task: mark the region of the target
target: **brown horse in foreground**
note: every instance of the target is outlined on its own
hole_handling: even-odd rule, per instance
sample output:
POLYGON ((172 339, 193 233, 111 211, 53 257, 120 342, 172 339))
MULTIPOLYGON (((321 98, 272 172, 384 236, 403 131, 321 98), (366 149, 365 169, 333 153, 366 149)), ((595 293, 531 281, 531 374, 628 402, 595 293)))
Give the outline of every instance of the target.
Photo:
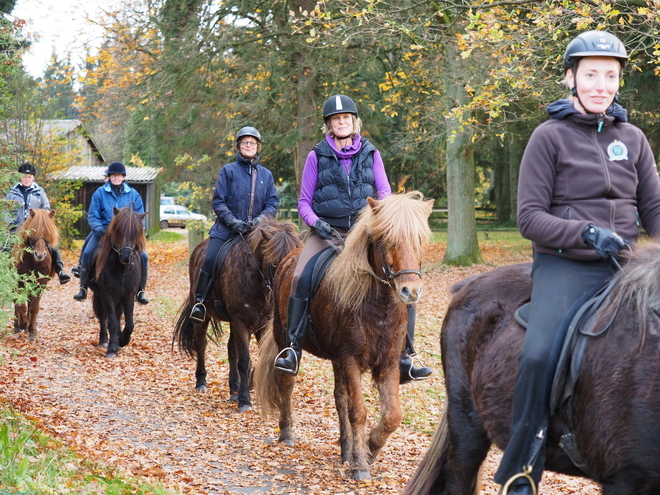
MULTIPOLYGON (((562 409, 552 418, 547 438, 546 470, 589 478, 602 485, 602 495, 652 495, 660 492, 660 245, 651 245, 637 249, 599 311, 594 322, 593 333, 606 329, 601 335, 589 338, 575 390, 567 409, 562 409), (561 432, 556 419, 571 425, 580 459, 580 467, 574 465, 558 443, 561 432)), ((457 285, 442 326, 441 347, 447 394, 446 407, 429 449, 406 490, 406 494, 470 495, 478 493, 479 469, 493 443, 504 450, 509 439, 513 390, 516 377, 518 357, 524 341, 524 330, 513 318, 515 310, 531 296, 530 265, 512 265, 473 277, 457 285)))
POLYGON ((250 381, 251 363, 249 350, 250 338, 254 334, 258 341, 272 313, 273 301, 271 288, 272 278, 276 268, 285 256, 302 244, 291 221, 280 222, 269 220, 250 231, 245 240, 241 239, 229 252, 211 290, 207 310, 207 320, 202 324, 194 323, 189 317, 195 302, 194 292, 201 267, 204 261, 208 244, 208 239, 201 242, 192 253, 189 264, 190 292, 180 311, 173 338, 187 355, 197 360, 196 373, 196 392, 204 392, 207 386, 205 360, 208 325, 213 319, 213 337, 218 337, 221 329, 219 322, 228 319, 230 330, 228 346, 230 400, 238 403, 239 413, 252 409, 250 394, 250 381), (224 311, 219 312, 215 302, 224 304, 224 311))
MULTIPOLYGON (((15 304, 15 318, 14 329, 16 333, 27 331, 29 335, 29 340, 34 340, 37 332, 37 317, 39 313, 41 297, 49 280, 56 274, 50 247, 57 248, 59 241, 59 233, 54 221, 54 212, 42 209, 30 209, 28 217, 18 231, 19 240, 13 248, 12 255, 18 274, 23 275, 34 274, 37 287, 28 297, 27 303, 15 304)), ((25 282, 19 281, 19 288, 25 288, 25 282)))
MULTIPOLYGON (((379 201, 370 199, 347 237, 344 248, 333 262, 310 303, 311 324, 303 349, 321 358, 331 360, 335 377, 335 402, 339 417, 341 454, 343 461, 350 463, 354 479, 370 479, 370 466, 403 418, 398 395, 400 375, 399 361, 404 342, 407 317, 406 304, 416 303, 423 292, 420 269, 423 247, 430 235, 428 221, 433 201, 423 201, 421 194, 416 192, 403 195, 394 195, 379 201), (380 396, 381 418, 367 437, 365 428, 367 413, 362 397, 361 376, 369 369, 380 396)), ((286 333, 287 304, 293 274, 300 251, 294 251, 278 268, 274 280, 275 306, 272 331, 266 332, 261 342, 255 377, 256 394, 265 414, 279 409, 280 440, 289 446, 294 444, 291 396, 296 378, 277 371, 273 364, 276 353, 288 345, 286 333)))

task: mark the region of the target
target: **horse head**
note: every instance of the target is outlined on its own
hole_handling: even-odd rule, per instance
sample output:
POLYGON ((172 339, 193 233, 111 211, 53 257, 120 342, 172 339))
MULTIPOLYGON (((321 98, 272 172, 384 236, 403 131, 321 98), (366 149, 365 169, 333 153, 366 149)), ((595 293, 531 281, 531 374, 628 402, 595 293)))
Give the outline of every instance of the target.
POLYGON ((428 219, 432 210, 433 200, 424 201, 421 193, 413 191, 405 194, 395 194, 381 200, 369 199, 347 237, 339 259, 331 265, 328 275, 331 277, 338 304, 347 308, 357 308, 376 284, 381 283, 390 287, 402 304, 413 304, 419 301, 423 288, 421 265, 423 249, 431 234, 428 224, 428 219))
POLYGON ((24 223, 19 233, 25 247, 29 249, 37 263, 43 262, 50 253, 50 246, 57 246, 59 239, 59 235, 53 219, 56 212, 40 209, 29 209, 29 216, 24 223))

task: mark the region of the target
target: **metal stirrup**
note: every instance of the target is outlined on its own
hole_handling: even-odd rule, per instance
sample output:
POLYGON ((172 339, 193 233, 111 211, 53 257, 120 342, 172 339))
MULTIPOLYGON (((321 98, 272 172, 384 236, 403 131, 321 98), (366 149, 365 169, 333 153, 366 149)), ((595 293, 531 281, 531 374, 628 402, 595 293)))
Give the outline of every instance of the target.
POLYGON ((196 322, 201 323, 205 322, 206 314, 206 307, 203 302, 200 301, 195 304, 192 308, 193 311, 197 306, 201 306, 204 315, 202 319, 198 318, 192 316, 192 310, 191 312, 190 319, 191 319, 196 322))
POLYGON ((529 465, 522 467, 523 471, 514 475, 510 478, 507 481, 500 491, 498 495, 508 495, 508 491, 514 481, 523 478, 529 481, 530 487, 531 485, 532 495, 537 495, 537 487, 535 482, 530 475, 531 475, 533 468, 529 465))
POLYGON ((293 347, 290 346, 283 349, 276 355, 274 359, 273 364, 275 368, 282 371, 289 372, 290 370, 288 369, 279 367, 275 365, 276 361, 280 358, 285 351, 290 350, 292 351, 295 358, 295 367, 294 372, 297 373, 299 368, 299 364, 297 354, 293 348, 293 347))

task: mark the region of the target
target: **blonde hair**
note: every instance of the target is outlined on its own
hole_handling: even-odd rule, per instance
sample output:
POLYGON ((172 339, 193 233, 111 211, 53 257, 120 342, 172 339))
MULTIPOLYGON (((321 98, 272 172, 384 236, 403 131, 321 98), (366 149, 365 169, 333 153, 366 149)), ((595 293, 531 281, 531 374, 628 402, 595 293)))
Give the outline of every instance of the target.
MULTIPOLYGON (((351 133, 351 137, 354 137, 361 132, 361 127, 362 123, 361 119, 353 114, 351 114, 353 123, 353 133, 351 133)), ((325 134, 329 134, 332 138, 336 137, 332 131, 331 126, 327 124, 332 117, 333 116, 329 116, 326 120, 321 127, 321 131, 325 134)))

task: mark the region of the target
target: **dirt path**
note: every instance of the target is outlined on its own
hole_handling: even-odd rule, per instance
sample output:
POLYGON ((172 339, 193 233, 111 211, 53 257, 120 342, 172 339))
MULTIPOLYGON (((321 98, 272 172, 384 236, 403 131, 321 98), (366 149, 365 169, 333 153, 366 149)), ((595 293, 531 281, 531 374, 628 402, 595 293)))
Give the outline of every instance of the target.
MULTIPOLYGON (((209 393, 194 394, 194 363, 171 348, 174 315, 188 291, 186 240, 175 244, 149 244, 151 274, 148 289, 151 304, 136 308, 136 330, 131 344, 122 350, 118 359, 104 359, 104 350, 97 348, 98 328, 90 302, 74 302, 75 283, 60 287, 53 282, 43 300, 36 343, 8 331, 0 337, 1 366, 0 397, 66 441, 84 456, 90 456, 118 466, 132 475, 155 478, 183 492, 198 494, 255 493, 371 494, 401 493, 431 440, 429 434, 416 432, 409 424, 438 420, 443 395, 437 331, 448 301, 447 286, 465 276, 489 268, 484 266, 468 269, 428 269, 424 303, 419 308, 418 348, 424 348, 425 362, 436 370, 431 380, 401 388, 405 419, 372 468, 373 481, 352 482, 347 467, 340 462, 337 423, 332 394, 331 365, 306 355, 294 395, 298 441, 294 450, 277 443, 276 419, 264 421, 254 412, 239 414, 234 403, 228 402, 227 367, 224 339, 219 347, 211 346, 207 359, 209 393)), ((547 475, 541 489, 543 494, 598 493, 595 486, 577 478, 547 475)), ((484 468, 484 494, 497 494, 497 487, 489 482, 500 453, 493 451, 484 468)), ((364 391, 370 395, 369 407, 375 411, 374 394, 366 383, 364 391)), ((64 258, 68 268, 74 260, 70 256, 64 258)), ((432 432, 435 424, 422 429, 432 432)))

